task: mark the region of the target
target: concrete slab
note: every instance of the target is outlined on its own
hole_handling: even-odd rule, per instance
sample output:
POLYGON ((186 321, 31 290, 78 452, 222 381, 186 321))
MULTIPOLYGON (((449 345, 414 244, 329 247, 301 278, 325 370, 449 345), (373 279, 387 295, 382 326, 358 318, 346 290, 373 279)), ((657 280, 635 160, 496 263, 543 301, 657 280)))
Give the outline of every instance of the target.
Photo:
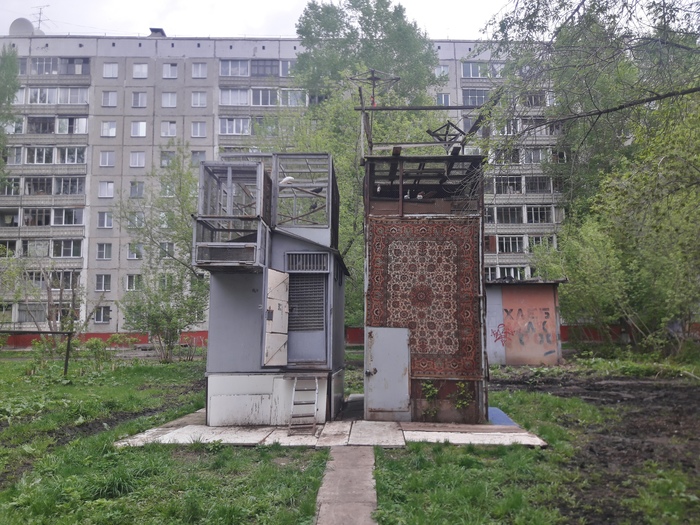
POLYGON ((334 504, 321 504, 317 510, 316 525, 376 525, 376 521, 372 519, 371 515, 376 509, 376 505, 365 503, 338 503, 334 504))
POLYGON ((528 432, 517 426, 494 425, 486 424, 481 425, 461 424, 440 423, 418 422, 403 422, 399 424, 403 431, 438 432, 476 433, 524 433, 528 432))
POLYGON ((536 436, 527 432, 515 433, 511 432, 505 433, 490 433, 482 432, 478 433, 432 432, 405 431, 404 435, 406 442, 417 442, 421 441, 435 443, 442 442, 446 442, 457 445, 464 445, 468 444, 479 445, 511 445, 518 444, 536 447, 546 447, 547 443, 536 436))
POLYGON ((308 434, 296 434, 288 435, 288 428, 277 428, 264 439, 261 444, 264 445, 270 445, 277 443, 283 446, 294 446, 315 447, 317 446, 318 438, 321 432, 322 428, 318 426, 314 435, 308 434))
POLYGON ((352 421, 333 421, 325 423, 320 436, 316 444, 316 448, 324 448, 336 446, 343 446, 348 444, 349 437, 352 425, 352 421))
POLYGON ((401 447, 405 446, 404 436, 398 423, 394 422, 354 421, 351 430, 348 445, 361 446, 371 446, 375 445, 389 448, 394 447, 401 447))
POLYGON ((255 446, 261 444, 268 435, 272 433, 275 429, 274 427, 211 427, 195 425, 191 425, 175 430, 164 435, 158 439, 158 442, 165 443, 179 443, 186 444, 199 441, 204 442, 208 442, 221 441, 222 443, 246 446, 255 446))

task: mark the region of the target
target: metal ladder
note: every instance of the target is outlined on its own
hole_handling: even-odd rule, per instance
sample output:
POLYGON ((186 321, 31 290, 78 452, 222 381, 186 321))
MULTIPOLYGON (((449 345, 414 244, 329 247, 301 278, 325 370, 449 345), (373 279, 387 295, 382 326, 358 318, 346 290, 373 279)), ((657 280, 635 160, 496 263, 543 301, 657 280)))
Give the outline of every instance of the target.
POLYGON ((290 417, 288 428, 288 435, 297 434, 306 434, 315 435, 316 425, 316 417, 319 383, 317 375, 312 377, 300 375, 295 375, 294 381, 292 401, 290 417))

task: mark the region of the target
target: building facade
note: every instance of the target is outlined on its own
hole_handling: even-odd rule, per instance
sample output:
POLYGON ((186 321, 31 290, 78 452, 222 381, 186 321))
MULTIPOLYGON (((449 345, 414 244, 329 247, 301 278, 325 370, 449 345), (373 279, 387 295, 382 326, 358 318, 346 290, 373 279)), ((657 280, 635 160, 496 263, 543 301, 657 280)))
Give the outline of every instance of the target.
MULTIPOLYGON (((256 140, 281 108, 305 108, 309 102, 306 93, 294 87, 291 74, 300 43, 294 39, 224 38, 170 38, 156 28, 149 37, 48 36, 14 23, 8 36, 0 36, 0 43, 19 53, 21 86, 13 108, 18 120, 8 128, 8 146, 5 156, 9 178, 0 190, 0 246, 5 256, 26 257, 29 278, 46 291, 14 304, 6 298, 0 305, 1 322, 20 328, 64 314, 65 290, 83 289, 80 314, 90 333, 114 333, 124 325, 117 301, 137 280, 141 263, 139 248, 130 242, 130 230, 117 220, 115 208, 120 199, 142 199, 149 172, 166 165, 179 143, 189 149, 193 163, 217 160, 222 152, 254 152, 256 140)), ((531 244, 554 239, 559 216, 557 187, 544 175, 538 161, 550 155, 553 138, 541 128, 516 155, 498 156, 499 168, 490 175, 486 185, 486 280, 529 278, 528 248, 531 244)), ((497 82, 499 67, 486 52, 468 59, 478 42, 458 41, 435 41, 440 63, 439 74, 447 74, 448 82, 436 94, 437 105, 467 106, 471 108, 449 111, 466 128, 497 82)), ((539 114, 548 97, 533 97, 533 102, 514 126, 525 126, 539 114)))

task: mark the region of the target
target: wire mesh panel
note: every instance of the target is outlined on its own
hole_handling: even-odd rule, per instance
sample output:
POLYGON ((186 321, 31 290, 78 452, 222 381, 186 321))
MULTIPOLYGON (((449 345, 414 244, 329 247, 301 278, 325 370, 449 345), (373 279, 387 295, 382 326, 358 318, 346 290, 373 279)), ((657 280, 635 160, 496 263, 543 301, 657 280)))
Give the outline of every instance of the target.
POLYGON ((325 298, 326 278, 325 274, 290 273, 289 286, 289 303, 290 309, 288 331, 319 331, 325 329, 325 298))

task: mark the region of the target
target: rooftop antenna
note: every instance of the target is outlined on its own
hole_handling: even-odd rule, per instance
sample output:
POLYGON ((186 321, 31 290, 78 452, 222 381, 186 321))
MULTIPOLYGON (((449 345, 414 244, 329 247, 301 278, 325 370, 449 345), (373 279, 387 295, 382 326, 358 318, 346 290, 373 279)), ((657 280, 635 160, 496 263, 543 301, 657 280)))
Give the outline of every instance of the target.
POLYGON ((33 6, 32 9, 37 9, 38 11, 37 29, 40 30, 43 19, 43 10, 46 8, 50 7, 50 5, 44 5, 40 6, 33 6))
POLYGON ((358 86, 361 108, 361 125, 366 135, 371 156, 373 147, 372 138, 372 126, 374 115, 371 111, 369 115, 364 111, 365 105, 362 86, 367 85, 371 86, 371 90, 370 107, 376 107, 376 100, 377 88, 381 87, 383 91, 387 91, 400 80, 400 77, 374 69, 369 70, 356 76, 351 77, 348 79, 358 86))

